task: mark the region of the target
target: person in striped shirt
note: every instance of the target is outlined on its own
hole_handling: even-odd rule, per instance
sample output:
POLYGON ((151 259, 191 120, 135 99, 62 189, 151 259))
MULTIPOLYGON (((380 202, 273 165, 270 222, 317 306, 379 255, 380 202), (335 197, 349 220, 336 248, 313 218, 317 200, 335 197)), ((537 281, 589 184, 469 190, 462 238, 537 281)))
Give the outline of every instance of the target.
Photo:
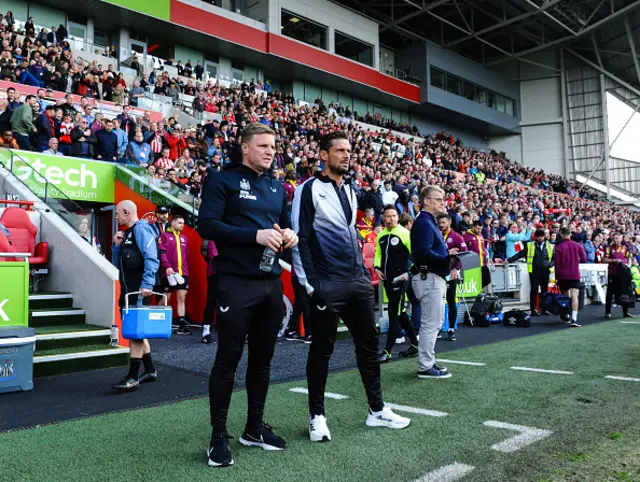
POLYGON ((157 168, 162 168, 167 170, 175 167, 174 161, 170 157, 170 150, 167 146, 162 149, 162 153, 161 157, 156 160, 154 164, 157 168))

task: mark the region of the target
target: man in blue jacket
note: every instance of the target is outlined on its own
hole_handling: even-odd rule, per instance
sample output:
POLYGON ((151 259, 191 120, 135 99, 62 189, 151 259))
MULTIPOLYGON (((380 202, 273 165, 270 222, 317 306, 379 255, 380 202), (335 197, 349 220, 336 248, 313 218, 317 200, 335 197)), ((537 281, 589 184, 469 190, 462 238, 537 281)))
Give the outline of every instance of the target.
POLYGON ((96 159, 113 162, 117 161, 118 157, 118 137, 113 131, 113 121, 110 119, 106 119, 104 129, 101 129, 95 132, 96 142, 95 152, 96 154, 96 159))
MULTIPOLYGON (((152 228, 147 222, 139 222, 137 214, 137 207, 132 201, 126 200, 117 204, 115 215, 118 224, 127 229, 117 232, 114 236, 112 251, 112 262, 119 270, 121 292, 119 300, 119 305, 121 309, 125 306, 125 298, 128 293, 140 292, 143 306, 150 304, 152 290, 159 265, 156 239, 152 228)), ((140 383, 154 382, 158 377, 152 361, 150 347, 148 340, 130 340, 130 365, 129 372, 123 380, 113 386, 114 390, 129 391, 137 388, 140 383), (144 373, 138 377, 139 369, 144 364, 144 373)), ((128 303, 135 305, 139 298, 131 296, 128 303)))
POLYGON ((225 467, 233 464, 227 429, 227 416, 234 384, 235 373, 247 339, 249 352, 246 382, 248 401, 248 417, 244 432, 239 440, 243 445, 278 451, 286 447, 285 441, 274 433, 263 419, 264 410, 270 375, 270 365, 282 321, 282 288, 279 255, 281 248, 291 248, 297 244, 297 236, 290 228, 287 201, 282 185, 271 178, 270 171, 275 155, 275 132, 267 126, 253 122, 242 131, 242 164, 234 163, 226 170, 207 177, 199 213, 199 234, 204 238, 215 242, 219 254, 213 259, 213 266, 218 277, 218 295, 217 322, 219 343, 209 385, 210 410, 212 433, 208 455, 208 466, 225 467))
POLYGON ((458 269, 451 269, 451 260, 445 238, 440 230, 436 217, 445 211, 445 192, 437 186, 428 186, 421 191, 421 203, 422 209, 411 230, 411 242, 414 265, 418 271, 412 279, 412 285, 415 295, 420 301, 422 314, 418 348, 419 352, 418 373, 418 378, 448 378, 452 376, 446 368, 437 365, 435 357, 435 345, 437 336, 444 319, 444 307, 448 280, 455 281, 458 277, 458 269))

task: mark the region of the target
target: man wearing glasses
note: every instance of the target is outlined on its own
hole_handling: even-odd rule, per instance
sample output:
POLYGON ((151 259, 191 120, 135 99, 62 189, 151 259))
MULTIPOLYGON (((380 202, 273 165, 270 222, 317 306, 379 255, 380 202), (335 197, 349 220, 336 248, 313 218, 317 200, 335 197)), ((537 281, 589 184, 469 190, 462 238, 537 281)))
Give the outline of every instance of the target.
POLYGON ((448 279, 456 280, 459 274, 457 269, 451 269, 452 258, 449 254, 446 242, 440 230, 436 217, 445 211, 445 195, 443 190, 436 186, 427 186, 422 190, 420 198, 421 206, 421 213, 416 219, 411 231, 411 243, 415 269, 412 284, 413 290, 421 305, 422 314, 418 349, 419 353, 418 366, 418 378, 448 378, 452 376, 445 367, 437 366, 435 358, 435 347, 436 339, 444 318, 445 299, 448 279))

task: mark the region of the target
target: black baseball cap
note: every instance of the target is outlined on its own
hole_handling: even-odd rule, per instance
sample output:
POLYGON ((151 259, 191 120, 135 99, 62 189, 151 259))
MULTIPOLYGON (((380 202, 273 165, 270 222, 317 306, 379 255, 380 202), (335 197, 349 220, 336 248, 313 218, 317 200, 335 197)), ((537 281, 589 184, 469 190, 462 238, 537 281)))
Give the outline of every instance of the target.
POLYGON ((166 206, 158 206, 155 212, 161 214, 170 214, 170 209, 166 206))

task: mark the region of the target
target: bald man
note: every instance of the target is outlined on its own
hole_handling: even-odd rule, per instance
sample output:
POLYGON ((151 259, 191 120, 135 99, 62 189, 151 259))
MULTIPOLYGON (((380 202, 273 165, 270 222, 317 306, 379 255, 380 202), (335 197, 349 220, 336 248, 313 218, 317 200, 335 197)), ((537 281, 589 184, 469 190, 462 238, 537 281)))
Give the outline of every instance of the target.
MULTIPOLYGON (((155 283, 155 278, 159 265, 157 250, 156 238, 153 227, 146 222, 139 222, 136 205, 132 201, 126 200, 120 202, 116 207, 115 216, 118 224, 126 230, 115 232, 113 246, 113 264, 118 267, 121 290, 119 301, 120 309, 124 307, 126 294, 140 291, 142 298, 142 305, 150 305, 152 289, 155 283)), ((152 361, 149 341, 144 339, 138 340, 131 339, 130 344, 130 368, 126 377, 112 388, 121 391, 130 391, 136 389, 142 383, 154 382, 158 377, 152 361), (138 376, 140 368, 143 363, 144 371, 142 375, 138 376)), ((131 295, 129 302, 135 305, 139 299, 131 295)))

